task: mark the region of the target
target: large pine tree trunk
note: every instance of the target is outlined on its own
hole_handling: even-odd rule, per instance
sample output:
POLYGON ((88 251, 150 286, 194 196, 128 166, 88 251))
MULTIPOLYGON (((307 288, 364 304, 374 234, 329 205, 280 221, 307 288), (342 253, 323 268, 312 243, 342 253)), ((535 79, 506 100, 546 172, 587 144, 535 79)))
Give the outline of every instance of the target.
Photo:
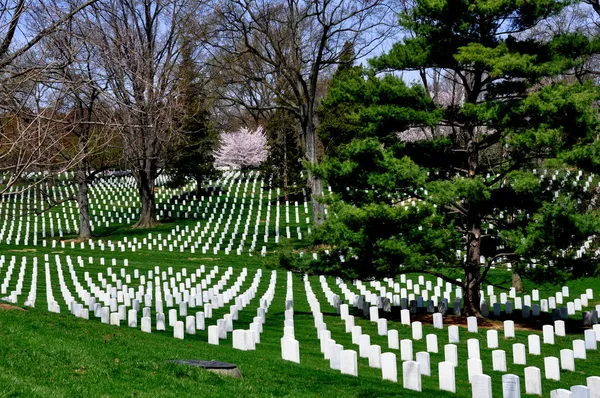
POLYGON ((155 212, 154 178, 153 173, 141 168, 136 173, 138 189, 140 196, 141 205, 140 212, 140 217, 136 224, 134 224, 133 228, 148 228, 156 226, 157 222, 155 212))
MULTIPOLYGON (((464 303, 466 315, 481 317, 480 308, 481 267, 480 263, 481 251, 481 216, 479 207, 477 203, 470 203, 468 207, 467 220, 467 255, 465 267, 464 296, 464 303)), ((478 163, 478 150, 476 142, 473 139, 468 145, 467 151, 469 172, 469 177, 473 178, 477 175, 478 163)), ((472 127, 469 132, 471 137, 474 137, 474 130, 472 127)))
POLYGON ((89 211, 88 183, 87 172, 82 166, 77 171, 76 176, 78 188, 78 196, 77 196, 79 211, 79 234, 78 236, 80 240, 85 240, 90 239, 92 235, 89 211))

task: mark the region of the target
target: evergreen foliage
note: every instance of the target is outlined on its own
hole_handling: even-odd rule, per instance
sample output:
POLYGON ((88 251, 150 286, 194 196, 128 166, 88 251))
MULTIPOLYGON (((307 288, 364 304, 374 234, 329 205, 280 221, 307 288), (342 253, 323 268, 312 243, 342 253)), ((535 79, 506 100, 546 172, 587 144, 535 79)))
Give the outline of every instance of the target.
POLYGON ((509 264, 520 273, 582 275, 598 271, 588 254, 576 253, 584 241, 600 231, 596 190, 585 189, 573 179, 580 172, 598 172, 598 88, 587 78, 572 79, 574 69, 599 50, 598 44, 581 35, 564 33, 544 42, 528 39, 524 33, 543 19, 561 10, 566 4, 550 0, 519 1, 509 0, 416 0, 413 8, 399 16, 407 35, 386 54, 371 60, 371 69, 350 68, 335 78, 321 111, 336 147, 315 171, 333 187, 328 220, 312 234, 320 255, 316 262, 305 256, 298 261, 289 253, 282 255, 282 265, 309 272, 326 273, 350 278, 391 277, 411 271, 428 272, 463 287, 466 313, 480 315, 480 286, 492 266, 499 267, 509 264), (422 87, 406 85, 401 79, 385 72, 432 69, 442 70, 454 83, 453 102, 436 106, 422 87), (436 135, 409 142, 401 139, 400 131, 435 126, 436 135), (560 176, 553 183, 551 176, 557 172, 560 176), (532 268, 531 264, 555 266, 532 268))
POLYGON ((297 193, 306 182, 302 177, 301 173, 303 169, 302 158, 303 160, 303 152, 300 135, 300 127, 295 117, 289 111, 278 109, 265 125, 265 128, 269 150, 268 157, 261 167, 263 172, 268 175, 271 175, 273 179, 272 183, 274 187, 278 187, 283 190, 284 200, 288 200, 290 194, 297 193))
POLYGON ((203 182, 215 177, 218 173, 214 166, 214 151, 218 143, 218 132, 212 127, 210 111, 201 74, 194 60, 193 55, 192 43, 188 39, 184 39, 178 71, 178 87, 180 94, 180 100, 179 105, 180 115, 177 121, 177 138, 176 143, 167 153, 165 160, 166 171, 171 177, 170 186, 180 187, 194 180, 197 184, 197 192, 201 193, 203 182))

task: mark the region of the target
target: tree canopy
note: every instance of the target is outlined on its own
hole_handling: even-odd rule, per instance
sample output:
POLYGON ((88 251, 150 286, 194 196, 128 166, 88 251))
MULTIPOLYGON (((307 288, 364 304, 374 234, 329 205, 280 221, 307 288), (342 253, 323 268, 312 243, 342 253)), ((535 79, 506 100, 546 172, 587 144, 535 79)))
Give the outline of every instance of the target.
POLYGON ((400 24, 407 35, 387 53, 370 60, 370 69, 355 68, 336 77, 323 104, 326 126, 328 114, 335 115, 335 125, 345 126, 336 147, 315 171, 329 183, 334 193, 328 200, 332 214, 312 238, 321 247, 318 261, 294 261, 284 254, 283 265, 353 278, 392 276, 410 271, 429 272, 463 287, 466 313, 480 315, 480 287, 490 268, 509 265, 518 272, 596 272, 589 256, 577 250, 599 230, 596 192, 574 181, 595 171, 599 122, 597 104, 599 92, 591 77, 577 73, 579 66, 599 51, 598 41, 577 33, 558 34, 545 41, 529 38, 527 31, 565 6, 562 2, 539 0, 527 2, 508 0, 416 0, 413 7, 400 14, 400 24), (408 86, 395 72, 412 71, 438 72, 445 78, 444 101, 434 101, 432 93, 417 85, 408 86))

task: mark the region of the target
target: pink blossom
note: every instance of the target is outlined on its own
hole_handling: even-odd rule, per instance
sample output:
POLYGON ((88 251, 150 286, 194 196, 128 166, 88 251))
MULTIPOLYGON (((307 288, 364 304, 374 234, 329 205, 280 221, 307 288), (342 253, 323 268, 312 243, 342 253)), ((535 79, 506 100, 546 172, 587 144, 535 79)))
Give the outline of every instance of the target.
POLYGON ((218 167, 228 167, 236 169, 258 166, 267 159, 268 151, 266 136, 263 127, 259 126, 255 131, 244 127, 235 132, 221 133, 220 140, 220 147, 215 153, 215 165, 218 167))

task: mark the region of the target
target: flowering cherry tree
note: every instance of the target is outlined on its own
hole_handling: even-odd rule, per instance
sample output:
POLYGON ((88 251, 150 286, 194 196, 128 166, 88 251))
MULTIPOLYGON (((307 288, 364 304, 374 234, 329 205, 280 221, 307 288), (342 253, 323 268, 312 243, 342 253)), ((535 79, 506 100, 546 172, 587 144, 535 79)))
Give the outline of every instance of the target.
POLYGON ((258 166, 267 159, 268 153, 267 140, 262 125, 255 130, 243 127, 234 132, 222 133, 220 137, 220 147, 215 153, 215 164, 219 167, 230 167, 236 169, 244 169, 258 166))

